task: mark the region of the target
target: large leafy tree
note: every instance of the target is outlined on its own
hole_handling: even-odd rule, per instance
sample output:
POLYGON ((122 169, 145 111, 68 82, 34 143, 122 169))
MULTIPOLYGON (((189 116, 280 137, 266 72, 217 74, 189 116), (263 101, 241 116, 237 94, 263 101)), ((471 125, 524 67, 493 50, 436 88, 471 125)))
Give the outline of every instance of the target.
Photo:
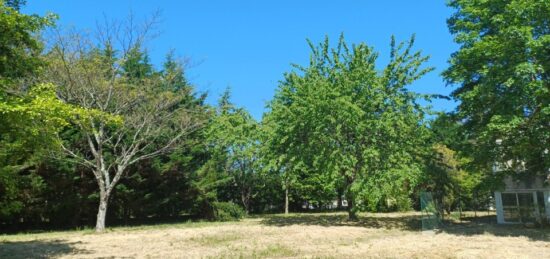
POLYGON ((548 149, 550 142, 550 2, 542 0, 496 0, 492 1, 472 0, 453 0, 448 4, 457 10, 448 21, 449 28, 460 48, 450 58, 450 67, 443 73, 449 84, 455 84, 459 86, 452 94, 460 103, 457 109, 457 118, 463 124, 461 129, 466 135, 469 150, 475 163, 483 170, 489 171, 496 161, 504 171, 544 175, 550 180, 550 155, 548 149))
POLYGON ((468 139, 465 138, 465 134, 461 130, 462 125, 456 118, 456 114, 452 113, 440 113, 435 119, 430 122, 430 127, 433 146, 427 158, 427 165, 424 183, 420 186, 425 190, 432 191, 435 199, 439 204, 439 209, 449 211, 459 206, 464 209, 477 209, 488 204, 491 195, 491 191, 500 180, 499 175, 491 174, 485 174, 476 166, 472 162, 472 155, 464 147, 468 145, 468 139))
POLYGON ((324 188, 335 188, 334 182, 339 181, 343 186, 348 203, 350 219, 354 219, 359 209, 374 209, 382 199, 393 198, 399 203, 405 203, 421 169, 421 164, 417 156, 427 135, 422 107, 415 102, 421 96, 405 88, 432 69, 421 67, 428 58, 412 50, 414 38, 407 42, 396 45, 392 38, 390 61, 382 70, 377 70, 375 63, 379 55, 364 43, 348 46, 342 37, 335 48, 330 47, 328 38, 316 47, 310 43, 312 51, 309 65, 305 67, 296 66, 295 70, 287 74, 270 105, 271 111, 268 117, 273 123, 272 145, 278 156, 279 165, 290 175, 306 174, 308 178, 323 178, 324 188))
POLYGON ((456 113, 437 113, 435 118, 430 121, 431 141, 432 147, 426 157, 426 166, 424 171, 422 183, 416 189, 420 191, 430 191, 433 195, 441 216, 445 213, 458 208, 465 209, 476 209, 482 205, 486 205, 491 194, 489 189, 498 178, 488 174, 483 174, 472 162, 472 156, 464 147, 468 145, 468 141, 461 129, 462 125, 457 119, 456 113))
MULTIPOLYGON (((48 83, 35 83, 47 64, 42 56, 43 44, 36 36, 45 28, 54 24, 55 15, 48 15, 44 17, 22 14, 19 10, 24 1, 0 1, 0 161, 0 219, 13 222, 16 216, 28 218, 40 218, 41 215, 34 217, 31 212, 34 203, 40 199, 39 195, 48 196, 43 193, 47 188, 46 183, 52 180, 43 178, 41 167, 54 150, 59 149, 59 139, 57 134, 74 122, 87 123, 92 116, 104 117, 101 112, 67 104, 58 98, 55 85, 48 83)), ((47 210, 43 203, 40 203, 41 212, 47 210)))
MULTIPOLYGON (((205 127, 189 133, 178 145, 178 148, 172 152, 138 162, 128 169, 131 173, 118 184, 112 198, 112 209, 111 218, 122 218, 126 221, 132 218, 161 217, 175 217, 180 216, 182 212, 189 212, 193 207, 193 203, 198 200, 200 191, 198 187, 202 177, 198 171, 208 158, 208 152, 205 148, 205 127)), ((205 94, 196 95, 193 86, 186 80, 184 72, 185 61, 175 56, 174 51, 170 51, 167 55, 161 71, 156 71, 151 65, 147 59, 140 59, 134 67, 149 67, 150 72, 145 74, 141 73, 129 73, 124 69, 125 74, 133 77, 133 82, 141 82, 145 80, 150 80, 155 76, 159 89, 166 91, 172 91, 182 96, 178 106, 194 112, 196 117, 209 117, 208 107, 204 105, 205 94)), ((164 139, 170 137, 171 131, 167 131, 159 140, 149 144, 153 146, 162 145, 164 139)), ((146 54, 135 54, 142 57, 146 54)))
POLYGON ((74 126, 83 135, 84 144, 67 142, 61 147, 71 159, 90 170, 97 181, 99 192, 99 205, 96 224, 96 231, 104 231, 108 204, 115 187, 132 166, 141 161, 153 158, 171 151, 184 142, 186 135, 198 128, 202 123, 201 113, 188 106, 184 105, 190 93, 188 88, 167 89, 172 82, 166 82, 164 78, 157 73, 151 74, 145 54, 141 54, 135 50, 142 46, 155 21, 151 20, 139 25, 124 22, 99 28, 97 32, 98 38, 93 38, 86 34, 77 32, 71 33, 56 32, 48 56, 50 64, 46 72, 45 80, 53 80, 59 87, 58 93, 65 102, 113 116, 112 121, 101 117, 93 117, 86 123, 74 122, 74 126), (124 31, 116 30, 122 26, 129 29, 124 31))
POLYGON ((21 174, 22 171, 28 171, 35 166, 45 152, 55 146, 56 142, 55 134, 66 125, 70 115, 80 111, 61 102, 55 95, 55 87, 49 84, 29 85, 32 80, 26 80, 33 77, 43 68, 44 63, 40 55, 43 45, 36 37, 44 28, 53 24, 55 18, 52 14, 45 17, 21 14, 19 10, 22 1, 0 1, 0 217, 5 218, 21 210, 24 204, 22 190, 24 186, 37 186, 41 180, 33 174, 29 173, 21 174))
POLYGON ((40 179, 36 178, 34 174, 28 174, 20 175, 19 173, 33 168, 49 150, 57 147, 58 141, 56 134, 64 127, 68 125, 72 117, 85 115, 87 111, 67 105, 57 98, 54 86, 45 84, 35 86, 29 91, 19 96, 0 96, 0 217, 7 216, 22 209, 23 203, 20 197, 20 187, 30 184, 38 183, 40 179))

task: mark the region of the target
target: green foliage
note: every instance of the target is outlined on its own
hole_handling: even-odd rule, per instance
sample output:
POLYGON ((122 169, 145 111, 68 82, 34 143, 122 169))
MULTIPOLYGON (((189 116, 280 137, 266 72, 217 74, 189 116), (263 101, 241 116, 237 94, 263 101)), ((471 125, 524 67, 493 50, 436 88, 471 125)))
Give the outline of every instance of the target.
POLYGON ((215 212, 213 204, 218 201, 218 189, 222 186, 230 182, 232 179, 225 171, 221 170, 220 160, 216 157, 212 157, 200 168, 194 177, 191 188, 194 193, 193 208, 192 212, 196 215, 204 218, 211 219, 215 218, 215 212))
POLYGON ((311 45, 312 51, 309 67, 295 66, 296 70, 286 74, 284 80, 277 91, 275 98, 270 104, 271 111, 266 120, 272 129, 271 144, 276 163, 288 179, 309 178, 323 179, 323 183, 316 182, 317 188, 334 189, 335 182, 343 183, 348 202, 351 206, 350 218, 359 207, 375 206, 385 197, 389 195, 397 197, 410 191, 406 183, 413 184, 417 181, 394 181, 398 178, 419 175, 419 160, 417 156, 427 135, 427 130, 423 121, 424 109, 415 102, 423 97, 409 90, 405 87, 433 69, 421 67, 428 60, 418 52, 412 53, 413 37, 409 42, 396 45, 392 38, 390 62, 381 72, 377 70, 375 64, 378 54, 364 43, 348 46, 342 36, 336 48, 330 48, 328 38, 318 46, 311 45), (373 184, 376 179, 383 179, 392 180, 387 187, 365 189, 379 185, 373 184), (319 174, 325 174, 325 177, 315 177, 319 174), (407 190, 401 193, 395 190, 407 190), (370 195, 361 195, 367 191, 370 195))
POLYGON ((19 11, 21 7, 25 5, 26 4, 26 0, 4 0, 4 4, 8 7, 9 7, 17 11, 19 11))
MULTIPOLYGON (((133 82, 137 82, 153 75, 153 68, 149 61, 149 57, 147 52, 142 50, 140 45, 138 44, 128 51, 125 58, 122 62, 122 67, 124 75, 127 79, 133 82)), ((106 50, 108 51, 111 49, 107 48, 106 50)))
POLYGON ((19 8, 21 4, 19 1, 10 1, 6 2, 3 0, 0 3, 0 36, 0 89, 6 87, 5 82, 26 76, 30 76, 39 71, 43 64, 40 56, 42 49, 42 43, 35 38, 36 34, 46 27, 51 26, 56 19, 56 15, 50 14, 44 17, 36 15, 27 15, 19 13, 19 8))
POLYGON ((238 205, 231 202, 215 202, 213 203, 214 215, 214 220, 217 221, 232 221, 242 219, 246 214, 246 212, 238 205))
POLYGON ((432 147, 426 155, 425 164, 425 171, 418 189, 422 191, 427 191, 433 194, 433 199, 437 206, 441 211, 437 212, 441 215, 446 211, 456 210, 460 208, 465 209, 474 209, 471 202, 472 198, 472 190, 479 187, 480 183, 481 175, 477 169, 471 166, 472 159, 465 153, 460 151, 464 149, 465 143, 464 133, 460 131, 461 125, 456 119, 456 115, 451 113, 439 113, 437 117, 430 122, 431 138, 432 147))
POLYGON ((252 200, 258 191, 257 186, 261 177, 259 173, 259 133, 260 129, 258 124, 247 111, 242 108, 235 107, 230 101, 229 88, 220 98, 216 113, 206 133, 208 137, 209 145, 215 159, 217 159, 220 166, 221 174, 227 174, 231 179, 231 185, 226 188, 226 198, 232 199, 241 204, 248 213, 252 200))
POLYGON ((465 140, 465 136, 461 130, 461 124, 457 121, 456 114, 452 113, 438 113, 434 120, 430 121, 430 129, 432 133, 432 142, 442 144, 448 147, 453 150, 462 150, 464 145, 465 140))
POLYGON ((40 71, 43 64, 40 55, 42 48, 42 43, 35 38, 35 34, 39 32, 47 26, 52 25, 55 17, 51 15, 45 17, 21 14, 18 10, 22 3, 18 1, 0 2, 0 59, 0 161, 0 170, 12 170, 7 167, 20 167, 30 156, 31 150, 41 150, 37 147, 48 146, 52 141, 52 137, 59 129, 67 124, 66 119, 68 115, 70 108, 57 99, 52 85, 46 84, 38 85, 25 92, 15 82, 40 71))
POLYGON ((461 208, 465 210, 484 209, 489 205, 492 194, 492 190, 499 187, 499 174, 484 174, 474 163, 471 154, 467 152, 468 140, 462 130, 461 132, 462 124, 457 122, 456 114, 446 114, 442 113, 430 123, 430 128, 432 132, 432 148, 426 159, 426 164, 425 173, 420 187, 431 192, 432 192, 439 208, 447 212, 461 208))
POLYGON ((185 76, 184 71, 184 65, 182 62, 178 62, 175 57, 174 51, 172 49, 166 56, 165 62, 163 64, 163 69, 161 72, 164 82, 166 82, 166 89, 180 90, 183 88, 188 88, 190 85, 185 76))
MULTIPOLYGON (((87 168, 97 181, 99 192, 99 205, 96 229, 103 232, 108 203, 115 189, 120 190, 121 206, 125 203, 132 205, 136 200, 133 191, 126 185, 116 186, 121 179, 133 175, 141 162, 146 163, 150 160, 169 153, 191 142, 185 138, 203 125, 206 116, 201 97, 196 99, 191 86, 185 84, 183 70, 177 68, 164 71, 156 71, 149 62, 147 52, 142 46, 146 31, 141 31, 131 25, 117 23, 113 26, 130 26, 130 31, 126 32, 107 33, 111 28, 99 28, 97 33, 106 35, 98 43, 88 35, 77 31, 59 32, 55 37, 47 54, 48 64, 43 80, 53 81, 58 87, 58 95, 66 102, 90 111, 90 116, 79 116, 79 120, 71 125, 80 135, 80 139, 63 139, 62 149, 67 158, 87 168)), ((144 189, 144 202, 148 204, 156 197, 143 186, 149 187, 145 180, 137 176, 130 182, 144 189)), ((168 214, 179 214, 168 200, 163 199, 157 208, 173 208, 168 214)), ((146 216, 148 209, 138 209, 140 216, 146 216)), ((128 210, 120 208, 129 216, 128 210)), ((155 173, 150 177, 158 177, 155 173)), ((160 197, 166 199, 166 195, 160 197)))
MULTIPOLYGON (((432 152, 426 168, 426 175, 427 179, 425 189, 432 192, 433 196, 438 208, 444 209, 448 212, 455 208, 458 201, 458 197, 460 194, 459 178, 463 172, 460 171, 459 164, 455 152, 444 145, 439 144, 435 144, 432 149, 432 152)), ((441 210, 439 214, 443 214, 441 210)))
POLYGON ((13 95, 4 98, 0 97, 0 121, 4 122, 0 126, 0 204, 3 208, 0 213, 0 217, 7 217, 22 210, 26 194, 22 190, 29 190, 34 193, 43 188, 43 179, 34 172, 34 168, 41 163, 45 158, 54 154, 59 149, 60 139, 58 133, 73 123, 87 123, 93 118, 100 118, 107 123, 119 123, 120 119, 116 116, 108 116, 98 111, 79 108, 65 103, 57 98, 54 85, 48 84, 42 84, 33 87, 27 92, 17 96, 13 95))
POLYGON ((233 104, 228 89, 214 108, 205 104, 206 94, 198 95, 186 77, 186 63, 169 52, 159 70, 151 63, 141 35, 112 35, 106 32, 104 42, 85 39, 87 34, 59 32, 61 36, 43 56, 43 43, 36 37, 41 30, 53 24, 55 16, 24 15, 18 11, 25 1, 0 1, 0 187, 0 224, 14 226, 21 218, 26 223, 46 222, 56 225, 89 225, 96 217, 98 200, 106 197, 110 202, 109 219, 115 221, 176 217, 186 214, 211 220, 238 220, 247 214, 279 210, 286 194, 295 209, 305 203, 321 207, 344 197, 348 202, 352 219, 357 211, 384 211, 407 210, 413 206, 411 198, 419 188, 432 192, 438 207, 449 211, 457 207, 478 208, 487 204, 490 192, 498 183, 502 174, 485 174, 495 162, 509 162, 507 171, 526 171, 536 174, 548 173, 549 113, 550 4, 546 1, 526 0, 498 0, 490 1, 452 0, 449 4, 457 11, 447 22, 460 48, 450 59, 451 66, 443 74, 449 83, 460 85, 452 96, 461 102, 456 113, 440 114, 427 128, 426 109, 417 102, 432 97, 409 91, 408 86, 433 69, 424 65, 429 58, 413 50, 414 37, 398 45, 392 37, 389 63, 382 67, 377 66, 378 52, 364 43, 348 45, 342 36, 334 47, 327 39, 316 46, 310 42, 311 54, 307 66, 295 65, 284 77, 260 124, 247 111, 233 104), (67 156, 49 157, 62 149, 67 156), (116 189, 111 196, 106 189, 116 189))
POLYGON ((381 174, 376 177, 372 177, 362 182, 353 191, 357 193, 357 204, 358 210, 377 212, 384 211, 409 211, 412 207, 411 195, 413 194, 414 189, 420 182, 423 176, 423 169, 419 161, 414 166, 408 167, 403 165, 397 169, 389 170, 381 174))
POLYGON ((40 71, 43 64, 40 54, 42 50, 42 43, 35 38, 35 34, 39 33, 45 27, 53 24, 55 16, 40 17, 36 15, 27 15, 19 13, 19 8, 25 2, 17 1, 0 1, 0 148, 0 218, 8 218, 24 208, 26 197, 22 190, 27 189, 39 189, 44 186, 40 178, 31 173, 21 174, 22 170, 27 170, 36 164, 48 149, 55 147, 55 135, 63 126, 67 125, 67 119, 74 110, 57 99, 52 85, 46 84, 37 85, 26 91, 21 90, 18 82, 40 71))
POLYGON ((547 174, 550 166, 550 157, 547 150, 550 145, 550 132, 548 125, 550 118, 550 36, 550 2, 535 0, 503 0, 485 1, 453 0, 448 4, 456 10, 455 14, 448 20, 449 28, 461 48, 451 56, 450 66, 443 74, 449 84, 457 84, 458 88, 452 93, 453 97, 460 101, 457 112, 457 117, 463 124, 461 128, 468 140, 466 149, 479 169, 489 173, 495 162, 499 162, 503 170, 510 172, 526 171, 530 174, 547 174))

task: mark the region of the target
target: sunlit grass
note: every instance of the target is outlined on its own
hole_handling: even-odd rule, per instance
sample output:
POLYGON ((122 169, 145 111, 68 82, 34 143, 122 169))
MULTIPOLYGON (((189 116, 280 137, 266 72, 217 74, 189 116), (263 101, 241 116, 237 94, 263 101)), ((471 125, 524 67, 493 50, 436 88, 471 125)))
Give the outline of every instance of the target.
POLYGON ((431 235, 423 235, 421 225, 419 212, 391 213, 361 213, 358 221, 349 221, 345 212, 337 213, 296 213, 288 215, 280 214, 252 216, 237 222, 210 222, 204 221, 108 228, 105 233, 98 234, 91 229, 8 235, 0 235, 0 258, 32 258, 39 257, 86 258, 109 257, 199 258, 354 258, 377 257, 408 258, 423 257, 434 258, 451 257, 492 258, 503 257, 530 258, 544 258, 550 251, 550 231, 546 229, 530 229, 519 226, 504 226, 495 224, 494 215, 480 214, 476 217, 469 213, 463 213, 467 217, 457 221, 451 218, 443 223, 439 231, 431 235), (504 250, 492 249, 496 244, 507 248, 504 250))

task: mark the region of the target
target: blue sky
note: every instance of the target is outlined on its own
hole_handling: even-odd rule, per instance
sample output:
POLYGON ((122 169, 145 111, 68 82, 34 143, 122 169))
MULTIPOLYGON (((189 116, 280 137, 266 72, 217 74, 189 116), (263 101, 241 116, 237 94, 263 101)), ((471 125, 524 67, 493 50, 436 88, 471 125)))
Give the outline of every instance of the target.
MULTIPOLYGON (((159 0, 155 1, 119 0, 114 1, 98 0, 64 1, 47 0, 35 1, 30 0, 22 12, 43 14, 49 11, 60 15, 59 24, 85 29, 94 27, 96 22, 104 17, 123 18, 132 11, 139 19, 157 10, 162 12, 159 36, 148 44, 152 62, 157 65, 161 63, 167 51, 173 48, 181 57, 189 57, 195 65, 186 73, 198 91, 208 91, 210 103, 214 103, 220 94, 227 86, 231 87, 234 101, 237 105, 246 107, 256 119, 261 118, 267 102, 273 97, 275 90, 285 71, 289 71, 291 63, 306 64, 309 56, 309 49, 306 38, 318 43, 327 35, 335 42, 342 31, 348 43, 366 42, 380 53, 379 66, 384 65, 388 61, 390 36, 395 35, 398 40, 407 40, 411 34, 416 33, 416 47, 432 57, 428 64, 437 69, 412 85, 411 89, 423 93, 449 94, 453 89, 446 86, 440 75, 447 66, 447 61, 451 53, 457 49, 446 26, 446 20, 454 10, 445 6, 445 1, 427 0, 412 1, 408 0, 321 1, 193 1, 159 0)), ((453 110, 456 104, 452 101, 438 100, 431 103, 435 111, 448 111, 453 110)))

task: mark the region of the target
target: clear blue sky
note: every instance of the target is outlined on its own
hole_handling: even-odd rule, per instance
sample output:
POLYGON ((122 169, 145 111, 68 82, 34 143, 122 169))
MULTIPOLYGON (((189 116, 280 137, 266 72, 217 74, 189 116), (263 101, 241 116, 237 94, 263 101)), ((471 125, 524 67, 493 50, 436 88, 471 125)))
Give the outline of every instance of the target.
MULTIPOLYGON (((188 71, 187 75, 195 85, 198 91, 208 91, 210 103, 214 103, 222 91, 229 85, 232 90, 234 103, 247 108, 258 120, 264 111, 266 102, 270 100, 284 72, 291 70, 290 63, 307 64, 309 54, 306 37, 318 43, 326 34, 335 42, 342 31, 349 43, 365 42, 374 47, 380 54, 379 64, 383 65, 388 60, 390 36, 395 35, 398 40, 407 40, 411 34, 416 33, 416 47, 432 57, 429 64, 437 69, 410 87, 417 92, 428 93, 449 94, 453 89, 445 86, 440 74, 447 66, 447 61, 451 53, 457 49, 446 26, 446 20, 453 11, 445 5, 445 0, 412 0, 316 1, 192 1, 160 0, 154 1, 110 0, 94 0, 68 1, 48 0, 34 1, 30 0, 22 12, 43 14, 49 11, 60 15, 60 25, 81 28, 94 28, 96 20, 100 20, 105 16, 119 18, 126 17, 131 10, 139 19, 157 10, 162 10, 161 35, 148 45, 152 61, 156 65, 161 63, 167 51, 173 48, 178 55, 188 57, 199 64, 188 71)), ((432 103, 434 110, 450 111, 457 105, 451 101, 440 100, 432 103)))

